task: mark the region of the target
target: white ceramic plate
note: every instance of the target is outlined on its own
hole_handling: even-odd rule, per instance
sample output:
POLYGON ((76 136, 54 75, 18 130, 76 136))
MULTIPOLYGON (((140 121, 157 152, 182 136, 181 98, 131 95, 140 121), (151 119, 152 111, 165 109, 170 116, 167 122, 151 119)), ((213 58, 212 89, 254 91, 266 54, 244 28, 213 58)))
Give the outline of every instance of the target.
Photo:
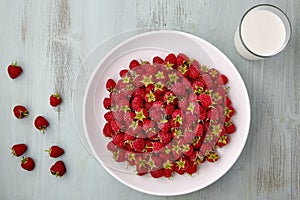
POLYGON ((179 195, 189 193, 203 188, 213 183, 226 173, 234 164, 242 151, 248 136, 250 121, 250 106, 249 99, 245 85, 238 71, 229 59, 219 50, 211 44, 204 40, 191 34, 175 31, 167 31, 163 30, 144 33, 131 38, 123 42, 110 51, 101 61, 94 71, 87 86, 84 98, 83 111, 83 123, 85 134, 92 152, 97 159, 110 174, 118 180, 128 186, 136 190, 149 194, 165 196, 179 195), (141 177, 127 171, 120 163, 116 163, 111 157, 111 153, 106 150, 107 139, 103 136, 102 131, 105 121, 102 115, 106 112, 102 105, 103 98, 108 95, 105 88, 105 83, 108 78, 119 79, 118 73, 120 69, 126 68, 132 59, 152 60, 155 55, 163 57, 172 52, 176 54, 181 52, 199 61, 200 64, 204 64, 210 67, 214 67, 222 72, 229 78, 230 94, 236 113, 233 119, 237 127, 237 131, 231 136, 231 140, 229 144, 219 151, 221 158, 215 163, 203 163, 200 167, 197 174, 192 177, 186 175, 182 176, 177 175, 171 180, 163 178, 158 179, 154 179, 147 175, 141 177))

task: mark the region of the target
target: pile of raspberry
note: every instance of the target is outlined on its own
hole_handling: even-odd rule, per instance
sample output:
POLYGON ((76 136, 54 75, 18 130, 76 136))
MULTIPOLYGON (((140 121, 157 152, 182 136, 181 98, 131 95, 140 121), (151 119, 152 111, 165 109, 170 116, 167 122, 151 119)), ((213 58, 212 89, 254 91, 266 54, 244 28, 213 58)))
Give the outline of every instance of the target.
POLYGON ((177 55, 170 53, 163 59, 157 56, 153 58, 152 62, 132 60, 129 65, 129 69, 124 69, 119 72, 120 78, 117 82, 109 78, 106 83, 106 88, 109 92, 109 96, 104 98, 103 105, 108 111, 104 116, 106 123, 103 129, 104 136, 110 139, 107 145, 107 149, 112 152, 113 158, 118 162, 126 162, 135 168, 136 174, 141 176, 150 173, 153 178, 165 177, 170 178, 176 173, 182 175, 186 173, 191 175, 197 172, 200 164, 206 161, 215 162, 220 158, 215 148, 220 148, 229 143, 229 135, 235 132, 236 128, 231 118, 235 112, 228 94, 228 78, 216 69, 200 65, 196 60, 192 60, 182 53, 177 55))

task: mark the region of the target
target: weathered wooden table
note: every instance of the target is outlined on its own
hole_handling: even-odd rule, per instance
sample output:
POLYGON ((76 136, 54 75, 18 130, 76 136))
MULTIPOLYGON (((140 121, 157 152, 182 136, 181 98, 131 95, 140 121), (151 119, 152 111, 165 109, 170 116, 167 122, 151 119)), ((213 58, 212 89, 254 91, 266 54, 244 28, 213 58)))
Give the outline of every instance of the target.
POLYGON ((0 63, 1 67, 0 80, 0 125, 1 129, 0 152, 0 200, 21 199, 146 199, 169 199, 140 193, 131 189, 117 181, 106 172, 97 161, 90 156, 81 144, 74 126, 72 111, 72 91, 76 75, 83 60, 96 45, 113 35, 129 29, 145 27, 154 27, 171 28, 188 32, 199 36, 215 45, 229 57, 242 75, 249 92, 252 116, 251 126, 247 143, 239 159, 229 172, 218 181, 203 190, 173 198, 177 199, 300 199, 300 82, 299 50, 300 36, 300 2, 296 0, 281 1, 277 0, 267 1, 282 8, 290 18, 293 30, 290 44, 284 52, 272 58, 261 61, 247 61, 239 56, 233 47, 233 36, 240 18, 246 10, 254 5, 262 2, 257 0, 249 1, 230 0, 208 1, 158 0, 153 1, 135 0, 120 0, 107 1, 101 0, 79 1, 63 0, 59 1, 1 0, 0 5, 0 63), (61 159, 65 161, 68 172, 63 178, 57 178, 50 175, 49 168, 57 159, 49 159, 44 150, 53 144, 61 145, 67 152, 61 159), (27 172, 20 169, 20 159, 12 156, 9 149, 14 143, 25 142, 29 147, 27 154, 32 156, 36 161, 36 169, 32 172, 27 172), (23 66, 24 74, 12 82, 8 77, 5 66, 13 60, 17 60, 23 66), (33 118, 40 114, 47 116, 52 124, 45 135, 39 134, 33 126, 33 118), (48 104, 49 96, 56 88, 63 94, 64 102, 60 112, 55 112, 48 104), (15 104, 25 104, 30 110, 30 116, 20 121, 15 119, 11 111, 15 104))

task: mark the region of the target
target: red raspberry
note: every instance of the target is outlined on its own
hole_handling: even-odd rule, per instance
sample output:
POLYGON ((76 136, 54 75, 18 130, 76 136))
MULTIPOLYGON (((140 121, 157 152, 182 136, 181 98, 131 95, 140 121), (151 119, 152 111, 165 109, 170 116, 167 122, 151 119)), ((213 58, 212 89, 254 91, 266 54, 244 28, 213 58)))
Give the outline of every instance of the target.
POLYGON ((107 122, 111 122, 114 118, 113 112, 111 111, 110 111, 106 113, 105 112, 104 117, 107 122))
POLYGON ((211 106, 212 102, 212 100, 210 96, 206 94, 200 94, 198 97, 198 99, 203 107, 207 108, 207 107, 211 106))
POLYGON ((177 68, 177 59, 175 55, 171 53, 172 54, 168 54, 165 59, 166 65, 167 63, 167 67, 171 67, 175 69, 177 68))
POLYGON ((103 101, 103 105, 105 109, 109 110, 111 108, 112 102, 111 104, 111 99, 106 97, 103 101))
POLYGON ((112 137, 114 133, 114 132, 111 127, 110 123, 106 123, 104 126, 103 131, 104 136, 107 137, 112 137))
POLYGON ((153 64, 161 64, 165 61, 163 59, 158 56, 157 56, 153 58, 153 64))
POLYGON ((177 56, 177 65, 180 66, 184 64, 188 64, 189 60, 190 61, 188 57, 184 54, 183 53, 179 53, 177 56))
POLYGON ((164 109, 165 109, 165 114, 168 115, 172 115, 173 111, 174 113, 175 107, 172 105, 166 105, 164 109))
POLYGON ((197 124, 194 128, 194 132, 196 136, 201 137, 203 134, 203 125, 201 124, 197 124))
POLYGON ((172 139, 172 135, 168 132, 160 131, 158 134, 160 138, 160 141, 164 144, 168 144, 172 139))
POLYGON ((129 65, 129 69, 132 70, 140 66, 140 63, 136 60, 132 60, 129 65))
POLYGON ((186 173, 190 174, 191 175, 197 172, 197 169, 198 165, 194 163, 191 163, 187 169, 186 168, 186 173))
POLYGON ((150 171, 151 176, 154 178, 159 178, 163 176, 164 174, 163 169, 158 169, 154 171, 150 171))
POLYGON ((112 92, 116 85, 116 82, 112 79, 108 79, 106 83, 106 89, 110 92, 112 92))
POLYGON ((131 108, 134 110, 138 110, 139 108, 143 108, 144 104, 143 106, 143 99, 142 99, 139 97, 134 97, 134 98, 131 103, 131 108))
POLYGON ((143 139, 137 138, 139 139, 134 140, 132 144, 133 148, 136 152, 142 152, 144 149, 146 145, 146 144, 144 140, 145 139, 143 139))
POLYGON ((127 74, 129 71, 130 70, 124 69, 119 72, 120 77, 124 78, 127 74))
POLYGON ((199 70, 194 66, 192 65, 189 67, 188 76, 193 80, 197 79, 200 75, 199 70))
POLYGON ((124 146, 124 141, 125 143, 124 137, 124 133, 119 133, 115 135, 112 137, 112 142, 117 146, 120 148, 123 148, 124 146))

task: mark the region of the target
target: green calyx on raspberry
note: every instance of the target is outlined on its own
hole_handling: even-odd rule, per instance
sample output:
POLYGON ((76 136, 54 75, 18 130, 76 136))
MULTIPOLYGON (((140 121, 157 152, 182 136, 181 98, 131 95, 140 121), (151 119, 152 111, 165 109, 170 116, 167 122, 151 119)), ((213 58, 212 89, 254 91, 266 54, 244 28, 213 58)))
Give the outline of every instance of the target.
POLYGON ((130 83, 130 77, 128 77, 127 74, 124 78, 123 76, 123 83, 130 83))
POLYGON ((125 106, 122 106, 121 109, 123 111, 126 113, 126 112, 131 110, 130 107, 129 108, 126 104, 125 106))
POLYGON ((142 120, 146 118, 144 114, 142 109, 139 111, 137 111, 135 112, 136 116, 135 114, 135 119, 139 120, 140 121, 144 121, 142 120))
POLYGON ((187 145, 183 145, 183 150, 184 152, 188 152, 190 149, 191 148, 190 145, 186 144, 187 145))
POLYGON ((158 122, 161 123, 163 124, 168 122, 168 120, 167 120, 165 115, 162 115, 162 117, 160 121, 158 122))
POLYGON ((220 93, 213 93, 212 96, 213 101, 215 101, 215 102, 221 99, 222 97, 218 94, 220 93))
POLYGON ((177 115, 173 120, 181 125, 182 123, 182 117, 179 115, 177 115))
POLYGON ((203 93, 203 87, 197 86, 196 87, 194 91, 195 94, 199 94, 203 93))
POLYGON ((206 135, 204 141, 207 142, 211 142, 213 139, 212 135, 206 135))
POLYGON ((216 77, 218 75, 218 71, 214 69, 213 68, 210 72, 210 74, 212 77, 216 77))
POLYGON ((163 164, 163 168, 168 169, 172 169, 172 163, 168 160, 163 164))
POLYGON ((177 81, 179 77, 175 74, 177 73, 173 73, 168 75, 169 79, 170 82, 173 83, 177 82, 177 81))
POLYGON ((166 64, 166 68, 169 69, 174 69, 172 68, 174 64, 167 62, 166 64))
POLYGON ((170 149, 167 147, 165 147, 164 152, 167 154, 171 153, 171 149, 170 149))
POLYGON ((134 129, 135 131, 138 126, 138 121, 132 121, 131 125, 129 126, 133 129, 134 129))
POLYGON ((160 82, 156 83, 153 85, 155 86, 154 91, 160 90, 158 91, 163 91, 164 85, 160 82))
POLYGON ((172 151, 173 150, 177 153, 179 153, 182 149, 179 144, 175 144, 177 145, 173 145, 172 151))
POLYGON ((156 98, 152 91, 150 91, 150 93, 146 95, 148 102, 151 102, 156 100, 156 98))
POLYGON ((180 160, 176 161, 176 163, 178 167, 178 169, 186 168, 185 167, 185 161, 182 160, 182 157, 180 160))
POLYGON ((148 167, 149 166, 151 170, 155 167, 156 167, 154 162, 151 156, 150 157, 147 163, 148 167))
POLYGON ((178 67, 178 68, 181 73, 184 74, 188 71, 187 68, 187 66, 185 64, 178 67))
POLYGON ((152 75, 147 76, 149 77, 145 76, 144 75, 144 79, 141 81, 145 86, 146 88, 149 84, 153 84, 154 82, 152 80, 152 75))
POLYGON ((174 136, 177 138, 181 138, 179 137, 183 136, 183 132, 179 129, 175 129, 174 132, 174 136))
POLYGON ((187 110, 191 111, 193 114, 195 106, 193 102, 190 102, 188 107, 187 110))
POLYGON ((130 161, 134 161, 135 159, 135 154, 133 153, 129 153, 128 156, 128 160, 130 161))
POLYGON ((208 72, 208 67, 206 65, 202 65, 201 68, 202 71, 204 72, 208 72))
POLYGON ((220 125, 212 125, 212 134, 218 136, 219 136, 219 135, 222 131, 220 127, 220 125))
POLYGON ((229 117, 231 112, 233 111, 227 107, 226 107, 224 111, 225 116, 229 117))
POLYGON ((134 89, 134 85, 133 84, 129 84, 127 85, 126 86, 126 90, 133 90, 134 89))
POLYGON ((164 79, 165 78, 163 73, 164 72, 160 71, 156 73, 155 77, 158 79, 164 79))
POLYGON ((171 93, 171 94, 167 96, 167 104, 173 103, 176 98, 176 96, 171 93))

